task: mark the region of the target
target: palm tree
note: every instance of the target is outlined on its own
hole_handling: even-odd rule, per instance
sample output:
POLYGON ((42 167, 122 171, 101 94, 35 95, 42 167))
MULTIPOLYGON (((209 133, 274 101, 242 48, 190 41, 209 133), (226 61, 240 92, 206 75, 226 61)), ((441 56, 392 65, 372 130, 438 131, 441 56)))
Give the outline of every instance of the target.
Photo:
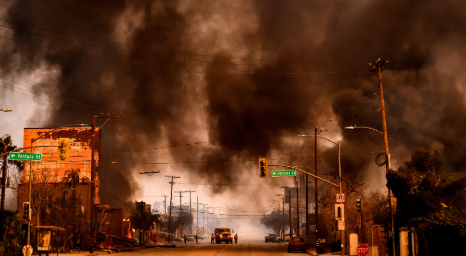
MULTIPOLYGON (((4 231, 3 226, 4 228, 4 219, 5 219, 3 215, 4 213, 5 191, 6 186, 10 183, 8 182, 7 181, 7 173, 9 164, 13 164, 18 167, 18 169, 22 170, 21 167, 22 167, 22 163, 18 161, 8 161, 8 154, 7 154, 3 156, 2 161, 3 161, 2 166, 2 173, 1 186, 2 184, 1 193, 1 206, 0 219, 2 219, 2 222, 0 228, 0 232, 2 235, 4 231)), ((7 134, 0 138, 0 154, 3 154, 13 150, 17 148, 14 144, 13 146, 12 140, 10 135, 7 134)), ((3 242, 3 236, 1 236, 0 238, 3 242)))

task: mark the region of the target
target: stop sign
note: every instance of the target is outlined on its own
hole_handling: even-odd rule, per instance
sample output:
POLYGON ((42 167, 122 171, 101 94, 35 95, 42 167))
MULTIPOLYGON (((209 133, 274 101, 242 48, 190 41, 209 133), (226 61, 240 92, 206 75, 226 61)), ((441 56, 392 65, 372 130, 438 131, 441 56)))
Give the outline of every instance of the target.
POLYGON ((360 256, 367 256, 369 252, 369 247, 365 244, 359 244, 357 248, 357 254, 360 256))

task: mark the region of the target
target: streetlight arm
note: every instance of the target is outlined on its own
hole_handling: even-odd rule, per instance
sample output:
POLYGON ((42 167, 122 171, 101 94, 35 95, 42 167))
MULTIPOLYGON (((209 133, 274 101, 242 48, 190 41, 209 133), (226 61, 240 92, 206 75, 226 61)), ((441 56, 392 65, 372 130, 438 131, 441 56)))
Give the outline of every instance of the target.
POLYGON ((331 140, 325 137, 320 136, 316 135, 297 135, 300 137, 316 137, 324 139, 336 145, 338 145, 338 143, 331 140))
POLYGON ((350 126, 348 127, 343 128, 346 129, 367 129, 375 131, 382 135, 383 135, 383 132, 381 132, 373 128, 369 127, 362 127, 354 126, 350 126))

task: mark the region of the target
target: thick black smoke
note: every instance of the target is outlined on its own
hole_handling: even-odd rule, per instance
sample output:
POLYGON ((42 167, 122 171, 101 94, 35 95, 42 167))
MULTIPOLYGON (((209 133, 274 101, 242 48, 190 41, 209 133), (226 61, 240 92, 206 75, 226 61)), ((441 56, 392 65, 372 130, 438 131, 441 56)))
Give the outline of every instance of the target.
MULTIPOLYGON (((415 147, 420 146, 444 150, 446 164, 464 165, 465 145, 457 141, 423 140, 412 138, 461 138, 465 132, 464 75, 461 68, 465 66, 466 15, 459 1, 387 1, 279 1, 275 0, 235 1, 113 1, 15 1, 9 6, 6 19, 17 23, 2 23, 16 28, 11 34, 14 39, 11 55, 20 56, 22 65, 13 67, 4 59, 9 57, 2 50, 2 70, 22 69, 23 73, 45 63, 61 72, 60 80, 53 94, 55 111, 48 125, 60 125, 66 123, 89 122, 91 114, 100 113, 100 109, 124 114, 115 134, 107 135, 103 131, 104 151, 122 151, 169 146, 166 150, 144 151, 143 157, 126 154, 105 155, 106 159, 131 162, 179 162, 187 164, 176 166, 190 172, 192 179, 204 179, 213 184, 235 184, 240 175, 249 173, 256 165, 255 159, 277 152, 313 152, 313 139, 298 139, 297 134, 313 134, 315 125, 330 131, 324 136, 342 140, 343 170, 352 173, 370 172, 374 168, 372 151, 383 151, 382 140, 376 137, 361 136, 364 130, 342 133, 340 129, 349 125, 367 126, 381 130, 380 104, 377 80, 367 64, 379 57, 389 60, 383 73, 389 135, 402 136, 389 138, 393 163, 404 161, 415 147), (78 111, 66 107, 56 93, 96 107, 95 111, 78 111), (155 152, 171 152, 173 157, 162 156, 155 152), (50 29, 59 33, 31 28, 30 26, 50 29), (335 121, 314 124, 330 118, 335 121), (57 40, 54 36, 69 40, 57 40)), ((118 196, 125 197, 137 190, 130 171, 102 166, 103 188, 119 185, 118 196)), ((290 159, 273 161, 284 164, 313 166, 312 158, 306 160, 301 153, 287 155, 290 159)), ((320 154, 336 154, 336 150, 321 141, 320 154)), ((323 158, 324 169, 335 170, 335 158, 323 158)), ((222 192, 218 187, 213 187, 213 192, 222 192)))

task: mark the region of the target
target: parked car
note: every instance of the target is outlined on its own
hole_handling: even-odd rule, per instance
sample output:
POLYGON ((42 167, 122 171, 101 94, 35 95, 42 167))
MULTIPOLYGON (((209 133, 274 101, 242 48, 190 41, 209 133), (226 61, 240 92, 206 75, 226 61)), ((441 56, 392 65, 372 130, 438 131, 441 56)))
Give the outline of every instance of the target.
POLYGON ((301 251, 304 253, 306 253, 305 243, 304 238, 297 237, 293 237, 289 243, 288 246, 288 250, 289 254, 291 251, 301 251))
POLYGON ((276 242, 277 238, 277 235, 273 234, 269 234, 265 236, 265 243, 270 242, 276 242))

